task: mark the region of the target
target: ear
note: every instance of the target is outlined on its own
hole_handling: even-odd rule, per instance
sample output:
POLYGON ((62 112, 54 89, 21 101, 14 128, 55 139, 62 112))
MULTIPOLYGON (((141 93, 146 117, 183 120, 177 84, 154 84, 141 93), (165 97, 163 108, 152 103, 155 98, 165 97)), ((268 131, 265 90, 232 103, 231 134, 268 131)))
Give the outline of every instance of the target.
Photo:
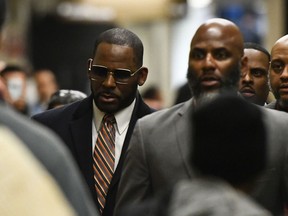
POLYGON ((91 58, 89 58, 87 62, 87 65, 88 77, 90 77, 91 67, 92 67, 93 59, 91 58))
POLYGON ((138 85, 141 86, 145 83, 148 75, 148 68, 144 67, 143 66, 139 72, 138 79, 138 85))

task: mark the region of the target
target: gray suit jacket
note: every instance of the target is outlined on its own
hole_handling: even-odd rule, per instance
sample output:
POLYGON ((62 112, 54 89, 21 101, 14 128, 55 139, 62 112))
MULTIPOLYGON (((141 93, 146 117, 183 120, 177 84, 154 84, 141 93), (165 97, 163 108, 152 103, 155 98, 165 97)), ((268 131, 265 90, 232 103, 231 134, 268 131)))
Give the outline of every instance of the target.
MULTIPOLYGON (((0 101, 0 124, 4 125, 14 132, 26 146, 48 171, 58 184, 71 205, 80 216, 89 216, 87 215, 95 216, 99 215, 86 186, 78 168, 72 157, 60 139, 51 131, 38 123, 34 122, 26 117, 13 111, 12 108, 0 101)), ((34 185, 32 181, 30 185, 34 185)))
MULTIPOLYGON (((140 119, 136 125, 129 146, 119 187, 116 205, 115 216, 120 208, 128 204, 138 203, 143 200, 160 192, 181 179, 193 178, 195 173, 190 165, 191 139, 192 123, 191 125, 192 100, 188 101, 165 110, 162 110, 140 119)), ((263 111, 264 119, 267 128, 268 140, 268 166, 266 171, 259 181, 253 195, 259 203, 260 203, 275 215, 279 215, 283 214, 283 209, 284 197, 287 193, 287 184, 288 180, 287 167, 287 158, 286 154, 288 142, 287 130, 288 128, 288 115, 285 113, 260 107, 258 108, 263 111)))

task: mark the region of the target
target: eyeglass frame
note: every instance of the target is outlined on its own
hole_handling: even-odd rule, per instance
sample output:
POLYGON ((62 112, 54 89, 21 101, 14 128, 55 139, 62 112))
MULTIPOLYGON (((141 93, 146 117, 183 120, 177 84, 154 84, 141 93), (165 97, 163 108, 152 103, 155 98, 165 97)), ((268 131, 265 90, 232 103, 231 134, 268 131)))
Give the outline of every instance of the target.
MULTIPOLYGON (((114 71, 109 70, 109 68, 105 66, 101 65, 96 65, 98 64, 94 65, 91 63, 93 63, 93 59, 91 58, 89 59, 88 60, 88 68, 89 72, 92 72, 92 70, 91 70, 93 66, 97 66, 100 67, 105 68, 107 69, 107 73, 105 78, 101 81, 103 82, 107 79, 107 76, 111 74, 112 75, 114 80, 116 84, 120 84, 124 85, 128 84, 128 79, 127 82, 125 82, 117 81, 117 80, 114 75, 114 72, 116 70, 120 69, 121 70, 129 71, 130 72, 130 76, 127 78, 130 79, 132 77, 138 72, 142 69, 143 69, 143 66, 142 66, 135 71, 133 72, 129 69, 122 68, 118 68, 114 69, 114 71)), ((98 82, 101 80, 97 80, 96 78, 91 77, 89 78, 93 81, 98 81, 98 82)))

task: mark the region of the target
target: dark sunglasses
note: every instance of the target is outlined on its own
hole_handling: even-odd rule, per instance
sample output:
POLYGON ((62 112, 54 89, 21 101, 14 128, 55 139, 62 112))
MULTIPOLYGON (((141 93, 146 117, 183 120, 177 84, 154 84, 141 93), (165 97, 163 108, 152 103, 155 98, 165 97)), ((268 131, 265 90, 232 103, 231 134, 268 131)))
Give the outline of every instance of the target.
POLYGON ((141 67, 134 72, 130 72, 132 71, 128 69, 118 68, 113 70, 109 70, 106 66, 98 65, 91 65, 89 69, 91 73, 91 80, 96 81, 100 81, 102 82, 107 78, 108 74, 111 74, 117 84, 128 84, 129 79, 137 73, 143 67, 141 67))

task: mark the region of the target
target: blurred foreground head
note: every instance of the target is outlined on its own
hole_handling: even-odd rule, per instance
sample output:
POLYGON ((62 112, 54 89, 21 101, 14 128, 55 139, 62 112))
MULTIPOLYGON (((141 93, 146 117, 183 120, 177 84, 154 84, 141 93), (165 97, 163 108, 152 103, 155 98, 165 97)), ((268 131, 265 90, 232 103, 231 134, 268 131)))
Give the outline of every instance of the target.
POLYGON ((239 97, 232 95, 223 95, 198 108, 193 115, 193 140, 192 161, 193 165, 202 175, 218 177, 228 182, 233 186, 237 188, 241 188, 249 184, 264 170, 266 163, 266 136, 261 110, 256 106, 239 97))

